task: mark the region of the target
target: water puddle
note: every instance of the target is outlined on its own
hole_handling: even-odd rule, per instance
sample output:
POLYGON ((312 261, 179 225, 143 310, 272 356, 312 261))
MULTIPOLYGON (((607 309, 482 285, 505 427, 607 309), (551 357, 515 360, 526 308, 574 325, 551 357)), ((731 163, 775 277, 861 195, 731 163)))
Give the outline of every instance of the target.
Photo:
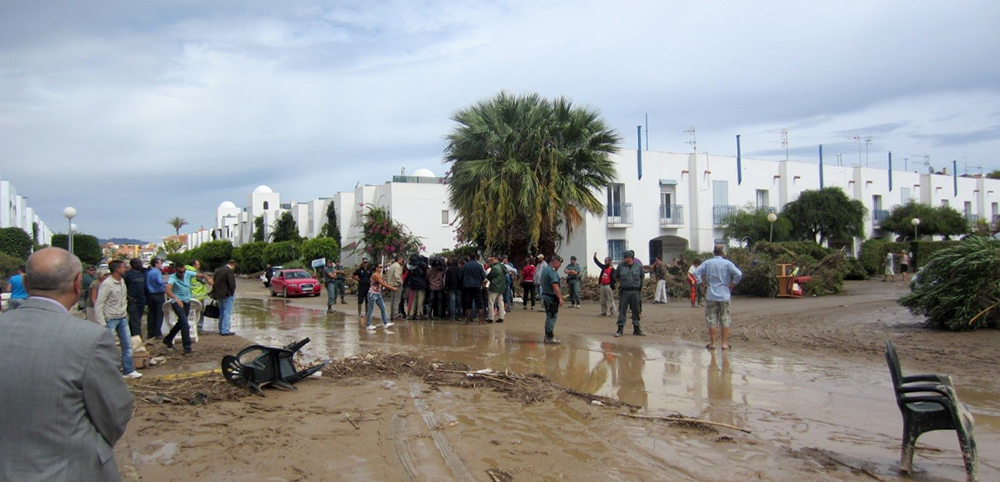
MULTIPOLYGON (((822 359, 808 359, 723 351, 711 351, 685 342, 658 343, 626 337, 619 340, 606 336, 563 335, 563 346, 543 346, 539 334, 509 330, 503 325, 470 326, 444 322, 403 322, 389 329, 367 333, 354 316, 323 312, 291 305, 282 300, 239 299, 233 323, 240 334, 261 344, 282 345, 307 336, 313 341, 302 350, 308 357, 321 359, 350 356, 367 351, 408 352, 426 358, 464 362, 472 367, 544 374, 560 384, 586 392, 611 397, 645 408, 650 414, 679 414, 747 428, 762 438, 782 442, 792 448, 819 447, 870 461, 890 473, 897 465, 902 423, 884 366, 865 366, 822 359)), ((980 462, 980 476, 1000 473, 992 461, 1000 458, 1000 388, 986 380, 969 386, 956 379, 959 393, 976 418, 976 433, 980 462)), ((926 434, 920 439, 927 477, 954 477, 961 464, 953 431, 926 434)))

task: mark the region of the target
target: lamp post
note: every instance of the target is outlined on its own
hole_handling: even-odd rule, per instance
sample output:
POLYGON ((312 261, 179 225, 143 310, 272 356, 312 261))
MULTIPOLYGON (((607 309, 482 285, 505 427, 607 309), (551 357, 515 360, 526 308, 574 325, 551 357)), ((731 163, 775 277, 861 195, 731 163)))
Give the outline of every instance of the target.
POLYGON ((77 210, 73 207, 66 207, 63 212, 64 217, 66 217, 68 221, 68 227, 69 231, 68 238, 68 250, 72 255, 74 250, 73 234, 75 226, 73 225, 72 220, 77 214, 77 210))
POLYGON ((919 218, 912 218, 911 223, 914 228, 914 241, 918 240, 918 227, 920 223, 921 222, 919 218))
POLYGON ((773 242, 773 226, 777 219, 777 215, 776 214, 772 212, 767 215, 767 221, 768 221, 770 225, 770 229, 769 242, 773 242))

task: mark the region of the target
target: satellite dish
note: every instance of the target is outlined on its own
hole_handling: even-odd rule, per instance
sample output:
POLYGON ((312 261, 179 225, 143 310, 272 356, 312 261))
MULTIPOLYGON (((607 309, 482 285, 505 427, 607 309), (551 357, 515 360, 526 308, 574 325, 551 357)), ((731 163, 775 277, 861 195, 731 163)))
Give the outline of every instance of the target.
POLYGON ((928 165, 928 172, 931 174, 935 174, 935 172, 934 168, 930 165, 928 165))

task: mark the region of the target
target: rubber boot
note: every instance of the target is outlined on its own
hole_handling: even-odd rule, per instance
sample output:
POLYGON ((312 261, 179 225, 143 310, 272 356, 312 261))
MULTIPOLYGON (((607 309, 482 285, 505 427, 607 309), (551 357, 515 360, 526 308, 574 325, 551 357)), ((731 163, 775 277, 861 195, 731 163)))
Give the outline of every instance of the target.
POLYGON ((634 336, 645 336, 645 335, 642 331, 639 326, 634 326, 633 333, 634 336))
POLYGON ((621 326, 619 326, 614 336, 616 337, 620 337, 623 336, 623 327, 621 326))

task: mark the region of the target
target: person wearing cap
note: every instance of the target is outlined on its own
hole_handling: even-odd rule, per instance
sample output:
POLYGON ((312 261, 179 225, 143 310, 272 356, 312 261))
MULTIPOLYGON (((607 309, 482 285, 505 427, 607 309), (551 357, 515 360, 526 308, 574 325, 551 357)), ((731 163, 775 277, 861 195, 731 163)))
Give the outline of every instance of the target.
POLYGON ((545 318, 545 333, 544 344, 558 344, 561 342, 554 338, 554 330, 557 320, 559 307, 564 304, 564 300, 562 296, 560 280, 558 273, 560 267, 563 260, 559 255, 553 255, 550 262, 544 268, 540 278, 542 283, 541 289, 542 293, 542 300, 546 315, 545 318))
POLYGON ((641 264, 635 262, 633 250, 626 250, 623 254, 623 260, 615 270, 615 278, 620 289, 619 298, 620 296, 616 337, 623 336, 626 312, 630 309, 633 326, 633 336, 644 336, 640 326, 640 322, 642 310, 641 299, 641 291, 644 274, 641 264))
POLYGON ((705 316, 709 331, 710 341, 706 348, 714 350, 717 331, 721 327, 721 348, 725 350, 731 348, 728 343, 729 329, 731 322, 730 308, 731 290, 741 281, 742 273, 736 265, 724 257, 725 246, 717 243, 713 251, 714 257, 702 263, 695 271, 697 281, 708 285, 705 316))
POLYGON ((572 307, 579 309, 580 307, 580 276, 582 273, 582 269, 578 263, 577 265, 577 256, 571 256, 569 264, 565 267, 564 271, 566 274, 567 284, 569 288, 569 300, 572 307))
POLYGON ((538 296, 540 300, 541 297, 542 279, 542 275, 546 266, 549 265, 546 263, 544 255, 540 254, 536 256, 536 265, 534 279, 534 283, 538 292, 538 296))
POLYGON ((351 278, 358 283, 358 315, 360 316, 365 312, 361 310, 363 304, 367 307, 368 292, 371 286, 371 281, 370 281, 373 271, 369 266, 368 257, 362 258, 361 266, 354 271, 351 278))

